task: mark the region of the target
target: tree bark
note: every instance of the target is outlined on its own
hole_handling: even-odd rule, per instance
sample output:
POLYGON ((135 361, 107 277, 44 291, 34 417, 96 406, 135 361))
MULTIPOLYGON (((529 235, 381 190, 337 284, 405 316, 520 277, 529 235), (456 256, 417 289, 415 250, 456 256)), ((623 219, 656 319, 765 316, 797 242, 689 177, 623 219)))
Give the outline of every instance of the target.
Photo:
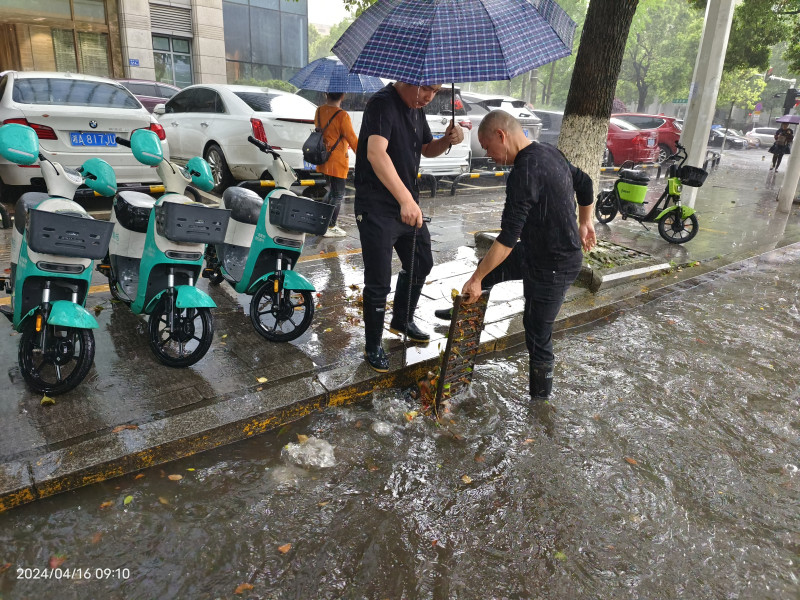
POLYGON ((606 140, 610 113, 629 31, 639 0, 591 0, 588 8, 565 108, 565 113, 558 145, 571 162, 591 176, 596 186, 606 140))

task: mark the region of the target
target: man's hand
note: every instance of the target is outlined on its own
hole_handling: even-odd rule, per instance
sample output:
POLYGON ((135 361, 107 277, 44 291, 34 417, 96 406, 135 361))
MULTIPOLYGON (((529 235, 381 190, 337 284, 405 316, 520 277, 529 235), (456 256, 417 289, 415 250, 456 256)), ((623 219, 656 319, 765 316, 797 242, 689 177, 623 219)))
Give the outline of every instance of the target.
POLYGON ((402 223, 419 228, 423 225, 422 216, 422 212, 418 204, 412 200, 401 203, 401 217, 402 223))
POLYGON ((479 299, 482 292, 481 284, 482 279, 476 277, 475 273, 465 284, 461 293, 463 297, 462 304, 470 304, 475 302, 479 299))
POLYGON ((590 221, 579 225, 579 233, 583 250, 587 252, 591 251, 596 245, 597 241, 593 223, 590 221))
POLYGON ((452 121, 446 130, 444 137, 447 138, 449 143, 453 145, 456 145, 460 143, 464 140, 464 135, 462 127, 452 121))

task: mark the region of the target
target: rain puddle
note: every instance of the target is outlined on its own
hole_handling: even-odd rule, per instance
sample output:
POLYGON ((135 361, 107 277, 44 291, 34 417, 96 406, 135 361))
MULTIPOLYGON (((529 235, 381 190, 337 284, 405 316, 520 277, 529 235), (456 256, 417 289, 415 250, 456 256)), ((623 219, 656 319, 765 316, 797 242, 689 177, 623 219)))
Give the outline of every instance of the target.
POLYGON ((800 327, 799 263, 774 258, 759 265, 619 315, 616 319, 564 334, 557 341, 556 393, 552 404, 531 409, 522 394, 527 387, 525 352, 478 364, 470 394, 460 397, 442 426, 412 412, 418 408, 403 390, 376 392, 372 404, 331 410, 249 441, 15 509, 1 515, 0 596, 4 598, 550 598, 788 598, 800 595, 797 563, 800 558, 800 439, 797 332, 800 327), (51 563, 72 571, 70 579, 19 579, 51 563), (74 578, 76 568, 90 577, 74 578))

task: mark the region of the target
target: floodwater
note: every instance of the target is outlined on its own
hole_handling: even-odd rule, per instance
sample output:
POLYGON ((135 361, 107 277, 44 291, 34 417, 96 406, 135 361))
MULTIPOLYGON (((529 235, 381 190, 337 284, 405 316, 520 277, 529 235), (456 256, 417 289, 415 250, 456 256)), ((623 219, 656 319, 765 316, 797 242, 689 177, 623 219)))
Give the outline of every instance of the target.
POLYGON ((525 352, 479 364, 471 392, 454 404, 443 428, 424 417, 405 414, 417 407, 404 390, 378 392, 371 404, 328 411, 247 442, 146 471, 25 506, 0 515, 0 598, 15 598, 377 598, 561 598, 709 598, 799 598, 800 522, 800 356, 798 352, 800 258, 797 251, 764 259, 753 266, 557 337, 556 393, 551 403, 531 410, 521 393, 527 389, 525 352), (281 448, 301 434, 325 440, 334 447, 334 467, 304 468, 281 456, 281 448), (63 560, 60 569, 79 569, 91 579, 19 579, 63 560))

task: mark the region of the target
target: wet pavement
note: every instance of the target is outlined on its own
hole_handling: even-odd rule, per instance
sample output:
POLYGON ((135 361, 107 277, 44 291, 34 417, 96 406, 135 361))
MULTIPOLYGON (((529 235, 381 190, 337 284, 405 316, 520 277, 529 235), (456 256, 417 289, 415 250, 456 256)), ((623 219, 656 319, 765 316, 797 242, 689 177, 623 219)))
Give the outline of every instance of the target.
MULTIPOLYGON (((0 367, 5 378, 0 405, 0 510, 247 438, 295 420, 321 408, 359 402, 378 389, 407 386, 437 363, 447 328, 433 317, 433 310, 449 305, 450 289, 460 288, 478 259, 474 233, 498 226, 503 202, 502 187, 482 181, 462 187, 454 198, 445 194, 423 199, 423 211, 430 215, 435 265, 417 312, 417 322, 433 336, 428 346, 403 349, 402 340, 386 331, 385 345, 391 354, 391 372, 381 376, 363 364, 359 299, 363 282, 360 247, 350 202, 345 205, 339 224, 350 233, 346 238, 309 237, 298 268, 318 289, 313 327, 289 344, 271 344, 253 332, 248 315, 249 297, 236 295, 226 284, 216 287, 200 282, 216 301, 214 342, 207 356, 192 368, 177 370, 159 364, 148 348, 146 322, 112 299, 104 279, 97 275, 86 306, 98 315, 96 362, 83 384, 70 393, 57 397, 55 406, 40 406, 41 395, 30 392, 17 372, 17 335, 7 325, 0 348, 0 367)), ((770 188, 761 150, 729 151, 698 193, 696 206, 701 230, 695 239, 682 247, 666 244, 652 224, 649 231, 636 222, 619 220, 596 228, 608 251, 636 256, 630 264, 668 265, 671 270, 611 286, 600 285, 596 293, 576 284, 569 292, 557 325, 563 331, 706 282, 769 250, 800 242, 800 214, 796 206, 789 215, 776 212, 780 172, 770 188)), ((506 283, 493 289, 481 346, 482 358, 523 344, 521 320, 522 297, 520 284, 506 283)), ((10 230, 0 231, 0 264, 8 263, 10 230)), ((664 180, 651 182, 651 193, 658 197, 664 180)))

